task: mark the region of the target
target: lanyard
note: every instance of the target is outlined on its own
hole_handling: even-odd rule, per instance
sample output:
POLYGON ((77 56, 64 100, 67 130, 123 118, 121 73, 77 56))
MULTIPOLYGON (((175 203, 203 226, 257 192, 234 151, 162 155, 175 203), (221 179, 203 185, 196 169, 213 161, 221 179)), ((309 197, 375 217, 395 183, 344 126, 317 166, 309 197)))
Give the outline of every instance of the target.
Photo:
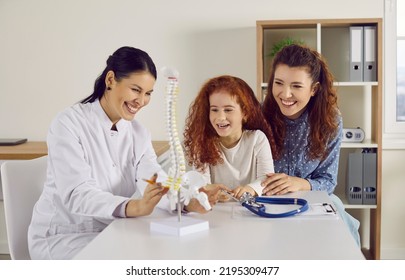
POLYGON ((306 211, 309 209, 308 203, 305 199, 297 198, 285 198, 263 197, 255 197, 250 194, 246 192, 241 197, 238 202, 243 206, 255 214, 262 217, 271 218, 280 218, 292 216, 306 211), (264 203, 267 204, 299 205, 301 206, 297 209, 281 213, 267 213, 264 203))

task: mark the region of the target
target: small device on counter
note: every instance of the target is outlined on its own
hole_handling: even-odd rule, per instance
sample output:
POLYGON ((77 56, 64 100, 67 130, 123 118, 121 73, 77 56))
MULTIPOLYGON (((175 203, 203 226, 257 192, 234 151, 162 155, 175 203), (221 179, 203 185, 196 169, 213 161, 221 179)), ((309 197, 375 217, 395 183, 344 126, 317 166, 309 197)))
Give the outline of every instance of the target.
POLYGON ((365 136, 365 134, 363 130, 359 127, 357 128, 343 128, 343 137, 342 142, 361 142, 364 140, 365 136))

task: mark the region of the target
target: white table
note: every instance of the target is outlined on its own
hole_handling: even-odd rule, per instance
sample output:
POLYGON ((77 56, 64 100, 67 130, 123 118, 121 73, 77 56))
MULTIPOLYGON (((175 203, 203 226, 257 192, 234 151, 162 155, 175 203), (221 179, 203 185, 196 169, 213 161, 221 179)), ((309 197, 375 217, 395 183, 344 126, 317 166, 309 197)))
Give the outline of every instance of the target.
MULTIPOLYGON (((244 208, 237 203, 230 202, 217 204, 211 212, 202 215, 193 213, 192 217, 209 221, 209 230, 182 236, 172 236, 150 231, 150 222, 170 217, 170 213, 157 209, 148 217, 122 219, 115 220, 75 257, 75 259, 116 259, 121 260, 128 259, 157 260, 161 259, 172 260, 190 260, 194 259, 211 260, 234 259, 238 260, 295 259, 325 259, 329 260, 340 259, 364 259, 363 255, 343 222, 338 215, 328 216, 320 216, 300 215, 284 218, 271 219, 248 215, 244 208)), ((309 203, 330 202, 329 196, 324 192, 309 191, 286 195, 290 197, 300 197, 306 199, 309 203)))

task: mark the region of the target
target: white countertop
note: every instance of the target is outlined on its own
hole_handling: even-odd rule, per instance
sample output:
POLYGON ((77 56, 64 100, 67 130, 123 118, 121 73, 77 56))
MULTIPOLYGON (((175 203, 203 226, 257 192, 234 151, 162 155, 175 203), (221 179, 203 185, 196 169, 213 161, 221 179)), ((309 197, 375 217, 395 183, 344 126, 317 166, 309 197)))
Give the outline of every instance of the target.
MULTIPOLYGON (((228 202, 215 205, 213 210, 206 214, 200 214, 192 213, 187 216, 197 219, 209 221, 209 229, 204 231, 181 236, 175 236, 150 231, 150 222, 173 218, 169 213, 158 208, 148 217, 118 219, 114 221, 74 258, 76 259, 122 259, 181 260, 204 259, 208 260, 219 259, 261 260, 268 259, 288 260, 295 259, 325 259, 329 260, 342 259, 364 259, 363 255, 343 222, 338 215, 310 215, 310 211, 291 217, 273 219, 257 217, 235 202, 228 202)), ((309 191, 290 194, 287 197, 297 197, 306 199, 310 205, 316 203, 331 202, 326 192, 309 191)), ((286 211, 290 205, 271 206, 272 213, 278 207, 285 207, 281 211, 286 211)))

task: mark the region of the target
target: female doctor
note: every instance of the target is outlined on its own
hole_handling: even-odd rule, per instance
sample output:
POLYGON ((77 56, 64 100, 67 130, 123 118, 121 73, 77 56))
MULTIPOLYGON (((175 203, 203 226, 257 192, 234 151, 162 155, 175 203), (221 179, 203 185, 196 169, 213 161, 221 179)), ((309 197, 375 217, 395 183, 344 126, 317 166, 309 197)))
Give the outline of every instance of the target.
MULTIPOLYGON (((147 184, 142 180, 145 178, 155 182, 166 175, 157 162, 155 153, 152 146, 150 133, 134 118, 138 111, 149 103, 157 76, 155 65, 149 55, 143 51, 132 47, 122 47, 108 58, 106 67, 95 83, 93 94, 78 103, 58 114, 51 124, 47 137, 48 153, 47 177, 42 194, 34 207, 32 219, 28 233, 29 250, 32 259, 71 259, 114 219, 121 217, 135 217, 149 215, 157 204, 162 207, 168 207, 167 199, 160 200, 167 191, 160 183, 147 184)), ((186 211, 205 212, 204 208, 195 199, 187 205, 186 211)), ((210 202, 214 203, 218 195, 219 189, 210 189, 209 194, 210 202)))

